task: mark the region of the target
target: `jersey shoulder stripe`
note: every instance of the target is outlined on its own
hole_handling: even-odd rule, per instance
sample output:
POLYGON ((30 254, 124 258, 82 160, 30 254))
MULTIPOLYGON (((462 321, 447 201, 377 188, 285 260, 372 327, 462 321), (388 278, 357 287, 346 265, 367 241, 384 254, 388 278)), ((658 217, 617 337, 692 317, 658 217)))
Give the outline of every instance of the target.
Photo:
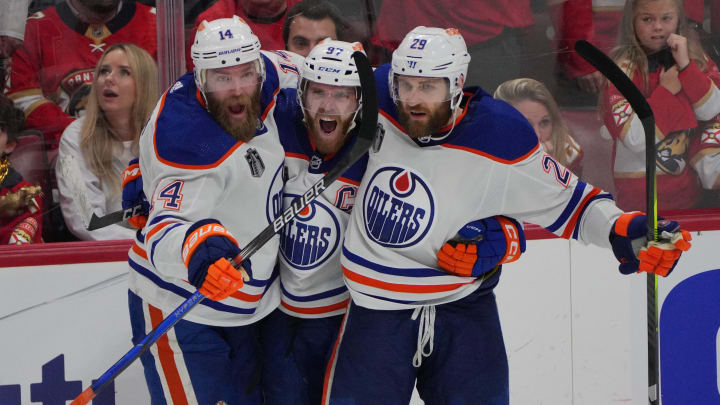
POLYGON ((505 102, 493 98, 481 89, 465 89, 474 93, 467 101, 465 117, 459 122, 447 142, 443 146, 478 154, 502 163, 511 164, 521 161, 533 154, 539 147, 539 141, 533 129, 524 117, 515 109, 505 102))
POLYGON ((204 107, 194 82, 194 77, 192 73, 187 73, 177 83, 162 96, 156 117, 153 139, 156 156, 160 162, 170 166, 186 169, 209 169, 217 166, 232 154, 242 143, 234 138, 221 128, 204 107))

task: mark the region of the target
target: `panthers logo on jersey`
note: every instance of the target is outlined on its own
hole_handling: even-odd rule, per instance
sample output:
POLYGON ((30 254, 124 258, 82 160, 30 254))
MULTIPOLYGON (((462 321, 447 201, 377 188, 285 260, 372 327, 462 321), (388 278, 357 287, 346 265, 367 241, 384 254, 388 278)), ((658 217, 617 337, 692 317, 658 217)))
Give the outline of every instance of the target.
MULTIPOLYGON (((340 223, 331 209, 317 199, 307 206, 289 223, 280 231, 280 252, 285 261, 292 265, 292 267, 302 270, 310 270, 320 265, 333 255, 339 245, 342 238, 340 223)), ((292 201, 300 195, 287 194, 284 196, 285 206, 289 206, 292 201)))
POLYGON ((666 173, 676 176, 682 174, 685 169, 687 162, 689 139, 687 131, 677 131, 670 134, 657 144, 656 160, 657 166, 666 173))
POLYGON ((420 175, 410 170, 398 167, 384 167, 375 172, 368 183, 363 200, 362 213, 365 230, 371 239, 383 246, 398 248, 411 246, 419 242, 428 232, 432 226, 435 212, 435 205, 432 192, 427 184, 420 175))

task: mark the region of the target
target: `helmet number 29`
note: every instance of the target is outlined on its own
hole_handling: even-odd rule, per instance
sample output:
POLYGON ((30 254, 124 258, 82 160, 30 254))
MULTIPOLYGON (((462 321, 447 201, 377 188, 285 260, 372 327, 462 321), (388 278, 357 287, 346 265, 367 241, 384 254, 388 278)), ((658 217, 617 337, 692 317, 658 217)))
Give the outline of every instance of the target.
POLYGON ((424 49, 425 46, 427 42, 427 40, 425 39, 414 38, 411 45, 410 44, 410 48, 415 49, 420 49, 420 50, 424 49))
POLYGON ((219 37, 220 35, 220 40, 223 40, 227 38, 234 38, 230 29, 228 29, 224 32, 220 31, 218 31, 219 37))

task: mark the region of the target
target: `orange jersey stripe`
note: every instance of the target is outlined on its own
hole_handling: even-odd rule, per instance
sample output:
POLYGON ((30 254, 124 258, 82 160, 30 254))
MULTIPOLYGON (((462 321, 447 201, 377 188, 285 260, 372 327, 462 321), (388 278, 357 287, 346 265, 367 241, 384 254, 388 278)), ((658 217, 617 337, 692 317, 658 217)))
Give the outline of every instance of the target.
POLYGON ((319 307, 313 307, 309 308, 299 307, 288 304, 284 301, 280 302, 284 307, 294 312, 304 314, 319 314, 331 312, 341 309, 346 308, 349 302, 349 298, 345 300, 331 305, 319 307))
POLYGON ((135 242, 132 246, 132 251, 143 258, 143 259, 148 260, 148 258, 146 252, 135 242))
POLYGON ((146 235, 145 241, 149 241, 152 237, 154 235, 165 227, 172 224, 176 223, 178 222, 163 222, 159 224, 158 224, 151 229, 146 235))
POLYGON ((576 209, 574 214, 565 229, 561 237, 565 239, 570 239, 580 215, 584 208, 588 203, 590 199, 599 194, 602 191, 598 188, 593 186, 593 189, 583 200, 576 209))
MULTIPOLYGON (((158 351, 158 355, 167 383, 173 403, 177 405, 188 405, 187 399, 175 361, 173 352, 169 344, 169 340, 166 333, 157 341, 158 351)), ((153 328, 157 327, 163 320, 163 314, 158 308, 148 305, 149 312, 153 328)))
POLYGON ((428 285, 412 285, 391 283, 377 280, 355 273, 343 266, 343 274, 350 280, 362 284, 381 289, 395 292, 416 293, 435 293, 455 290, 460 287, 474 282, 474 279, 468 282, 448 284, 428 285))

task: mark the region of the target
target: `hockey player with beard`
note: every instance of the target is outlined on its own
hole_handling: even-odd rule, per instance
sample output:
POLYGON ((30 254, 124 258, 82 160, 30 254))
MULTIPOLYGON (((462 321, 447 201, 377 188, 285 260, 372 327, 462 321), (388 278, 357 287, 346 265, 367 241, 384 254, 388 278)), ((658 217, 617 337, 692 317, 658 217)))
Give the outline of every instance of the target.
POLYGON ((507 359, 494 294, 501 272, 498 266, 520 251, 519 242, 511 237, 517 231, 502 220, 499 226, 483 218, 500 214, 540 225, 562 237, 611 248, 621 264, 618 269, 624 274, 646 271, 665 276, 675 267, 682 251, 689 249, 690 235, 671 220, 659 223, 660 243, 645 240, 645 214, 623 212, 616 207, 610 195, 582 181, 543 151, 529 123, 513 108, 476 87, 463 90, 470 58, 463 39, 456 29, 418 27, 411 31, 393 53, 392 64, 379 67, 375 72, 379 89, 380 123, 386 134, 370 151, 365 174, 360 185, 343 244, 341 262, 351 300, 327 370, 323 404, 408 404, 415 384, 425 404, 469 403, 509 404, 507 359), (489 260, 486 254, 497 234, 509 234, 506 255, 489 260))
POLYGON ((238 16, 201 23, 192 48, 194 71, 183 76, 163 95, 140 138, 140 166, 144 179, 144 193, 149 197, 150 211, 146 226, 138 232, 129 256, 129 306, 134 343, 140 340, 197 289, 209 299, 203 301, 141 357, 153 403, 224 403, 261 404, 261 395, 257 382, 260 373, 256 323, 277 307, 280 299, 279 285, 273 272, 278 250, 278 238, 272 239, 252 256, 252 266, 246 260, 242 276, 229 262, 239 254, 240 248, 263 230, 279 212, 282 193, 283 150, 278 138, 278 124, 273 113, 276 94, 281 87, 296 87, 299 56, 291 53, 270 53, 261 51, 258 39, 238 16))
MULTIPOLYGON (((282 295, 280 307, 262 321, 261 344, 263 348, 263 390, 267 405, 284 404, 310 405, 321 403, 324 372, 349 300, 349 294, 344 284, 340 264, 342 242, 348 221, 367 162, 367 154, 344 173, 316 200, 281 231, 279 263, 282 295)), ((359 76, 352 55, 354 51, 363 49, 361 44, 328 39, 315 46, 306 58, 301 71, 301 79, 298 89, 285 89, 278 95, 275 115, 286 156, 286 182, 284 188, 284 208, 310 188, 342 159, 354 144, 358 125, 362 118, 359 112, 362 104, 359 76)), ((496 245, 502 252, 495 262, 504 256, 507 243, 503 233, 496 245)))
MULTIPOLYGON (((267 405, 298 404, 318 404, 321 398, 325 366, 350 297, 343 282, 339 261, 342 239, 367 159, 364 155, 290 223, 281 230, 279 262, 282 295, 280 307, 262 321, 261 344, 263 348, 263 390, 267 405)), ((282 144, 285 150, 286 182, 284 188, 283 209, 308 190, 343 158, 355 142, 362 101, 359 76, 352 53, 363 48, 361 44, 338 41, 327 38, 312 49, 302 65, 299 89, 285 89, 278 95, 275 113, 282 144)))

